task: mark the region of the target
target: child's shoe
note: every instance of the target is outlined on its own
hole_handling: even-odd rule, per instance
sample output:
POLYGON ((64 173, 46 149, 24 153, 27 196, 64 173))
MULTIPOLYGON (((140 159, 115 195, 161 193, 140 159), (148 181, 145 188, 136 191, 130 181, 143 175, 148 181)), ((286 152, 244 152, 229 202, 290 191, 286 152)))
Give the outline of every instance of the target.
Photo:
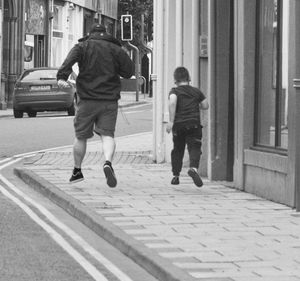
POLYGON ((172 185, 178 185, 180 183, 179 180, 179 176, 174 176, 171 182, 172 185))
POLYGON ((197 171, 196 168, 190 168, 188 171, 188 175, 192 178, 196 186, 199 187, 203 186, 203 184, 202 180, 197 171))

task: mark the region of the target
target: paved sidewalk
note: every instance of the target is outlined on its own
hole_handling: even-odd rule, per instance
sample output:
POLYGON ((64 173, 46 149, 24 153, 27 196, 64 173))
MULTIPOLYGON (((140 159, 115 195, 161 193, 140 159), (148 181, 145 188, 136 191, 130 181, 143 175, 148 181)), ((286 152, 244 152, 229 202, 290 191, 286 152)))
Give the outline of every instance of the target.
POLYGON ((210 182, 205 178, 203 188, 196 188, 186 173, 185 166, 179 187, 170 185, 171 175, 170 164, 153 164, 151 155, 152 145, 152 133, 143 133, 127 137, 118 138, 114 167, 118 180, 118 186, 112 189, 107 186, 102 170, 103 158, 98 150, 99 142, 89 142, 87 156, 84 161, 83 170, 85 180, 76 184, 69 184, 68 180, 72 169, 72 154, 70 148, 42 153, 30 159, 15 171, 21 178, 79 219, 162 281, 187 281, 191 280, 212 281, 300 281, 300 215, 290 208, 231 188, 220 182, 210 182))

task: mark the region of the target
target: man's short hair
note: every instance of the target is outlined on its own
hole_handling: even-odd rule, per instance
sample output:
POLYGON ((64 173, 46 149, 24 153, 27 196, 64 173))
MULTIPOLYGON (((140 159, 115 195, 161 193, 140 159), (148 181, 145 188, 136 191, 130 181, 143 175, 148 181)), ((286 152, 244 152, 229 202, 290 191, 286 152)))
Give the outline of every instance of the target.
POLYGON ((106 32, 106 28, 103 24, 95 23, 91 26, 90 32, 88 33, 92 34, 90 33, 100 32, 104 33, 106 32))
POLYGON ((174 79, 176 83, 181 82, 189 82, 190 80, 190 76, 188 70, 184 67, 177 67, 174 72, 174 79))

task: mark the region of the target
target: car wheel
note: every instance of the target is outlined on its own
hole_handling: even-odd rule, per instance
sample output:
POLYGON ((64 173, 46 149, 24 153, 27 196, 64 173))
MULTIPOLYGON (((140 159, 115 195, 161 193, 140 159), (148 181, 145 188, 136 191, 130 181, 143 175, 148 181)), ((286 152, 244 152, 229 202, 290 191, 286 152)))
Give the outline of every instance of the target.
POLYGON ((75 109, 74 102, 69 109, 67 111, 69 116, 74 116, 75 114, 75 109))
POLYGON ((19 110, 13 109, 14 117, 17 118, 23 118, 23 111, 19 110))
POLYGON ((30 118, 35 117, 37 116, 37 112, 33 111, 31 111, 27 112, 27 113, 30 118))

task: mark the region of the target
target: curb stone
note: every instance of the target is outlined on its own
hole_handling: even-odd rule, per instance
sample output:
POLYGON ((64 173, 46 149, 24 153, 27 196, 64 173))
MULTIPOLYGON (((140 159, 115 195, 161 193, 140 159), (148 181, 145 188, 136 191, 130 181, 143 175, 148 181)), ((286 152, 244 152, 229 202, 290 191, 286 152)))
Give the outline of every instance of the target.
MULTIPOLYGON (((14 173, 32 188, 48 198, 66 211, 71 215, 83 223, 97 234, 103 238, 146 270, 156 278, 162 281, 194 281, 197 280, 168 261, 164 259, 138 241, 133 238, 112 224, 108 222, 98 214, 95 213, 86 206, 77 200, 61 191, 54 185, 28 169, 15 168, 14 173)), ((233 281, 229 278, 218 278, 213 281, 233 281)))

